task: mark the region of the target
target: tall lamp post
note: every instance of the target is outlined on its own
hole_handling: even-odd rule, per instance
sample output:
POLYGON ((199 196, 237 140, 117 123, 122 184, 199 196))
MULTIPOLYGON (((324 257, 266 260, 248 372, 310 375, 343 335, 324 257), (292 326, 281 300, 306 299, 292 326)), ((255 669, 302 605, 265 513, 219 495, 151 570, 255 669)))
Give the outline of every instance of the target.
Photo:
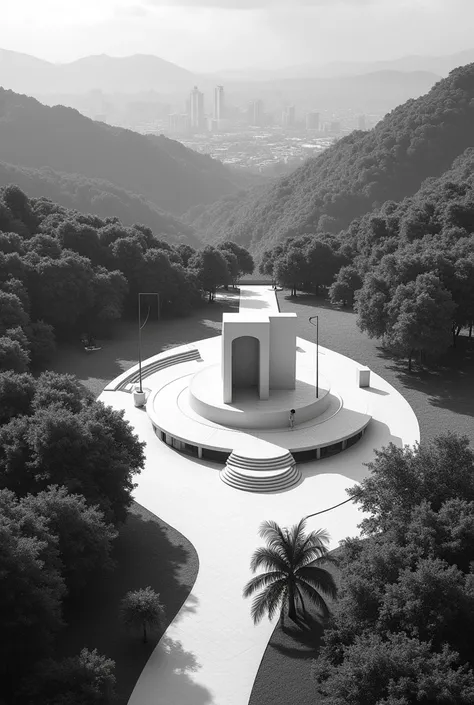
POLYGON ((150 305, 148 306, 148 310, 146 318, 143 324, 141 322, 141 296, 157 296, 158 316, 158 320, 160 316, 159 305, 159 293, 155 292, 139 292, 138 295, 138 353, 139 375, 139 393, 142 394, 143 393, 142 384, 142 370, 141 363, 142 365, 141 344, 141 331, 145 326, 148 320, 150 312, 150 305))
POLYGON ((319 315, 309 317, 309 322, 316 327, 316 398, 319 398, 319 315), (316 324, 312 323, 315 318, 316 320, 316 324))

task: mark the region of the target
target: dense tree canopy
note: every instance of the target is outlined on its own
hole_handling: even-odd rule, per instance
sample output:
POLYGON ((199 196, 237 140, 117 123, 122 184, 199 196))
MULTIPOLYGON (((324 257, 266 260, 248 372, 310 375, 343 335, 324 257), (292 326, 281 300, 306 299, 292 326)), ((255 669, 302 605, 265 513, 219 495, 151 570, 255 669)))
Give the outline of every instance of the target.
MULTIPOLYGON (((44 672, 42 664, 32 681, 28 679, 34 663, 54 652, 55 636, 63 626, 63 602, 67 597, 69 606, 77 604, 82 589, 88 580, 113 567, 112 550, 117 533, 116 525, 124 521, 131 501, 133 477, 143 466, 143 447, 122 415, 94 400, 72 376, 46 372, 35 378, 27 373, 17 374, 10 370, 0 373, 0 574, 2 578, 0 597, 1 665, 2 695, 9 704, 14 692, 22 695, 11 703, 53 702, 62 703, 60 689, 65 687, 64 673, 78 671, 81 657, 74 661, 75 666, 50 663, 44 672), (23 675, 27 682, 21 687, 23 675)), ((91 653, 89 665, 94 673, 84 673, 73 682, 70 703, 108 702, 102 689, 109 681, 102 669, 107 661, 91 653)))
POLYGON ((312 666, 318 690, 334 705, 344 705, 348 702, 361 705, 410 704, 424 702, 442 705, 446 703, 469 703, 474 697, 474 572, 474 473, 474 454, 466 438, 448 434, 427 445, 401 449, 391 445, 377 452, 375 461, 369 465, 371 473, 357 488, 346 490, 369 516, 361 523, 364 539, 345 539, 339 556, 340 576, 339 598, 334 607, 319 656, 312 666))
POLYGON ((45 367, 54 354, 56 339, 85 334, 99 337, 104 326, 128 313, 136 314, 138 293, 145 290, 159 293, 160 313, 164 315, 185 315, 201 303, 204 292, 213 294, 216 287, 237 281, 240 276, 253 270, 253 259, 245 249, 228 242, 217 249, 196 250, 186 243, 171 245, 148 227, 140 224, 125 225, 116 218, 102 218, 69 210, 46 199, 30 199, 16 186, 10 185, 0 191, 0 370, 26 371, 30 365, 35 369, 45 367), (19 328, 20 334, 12 335, 11 330, 19 328))
POLYGON ((57 403, 38 409, 31 415, 14 418, 0 428, 0 487, 10 488, 19 496, 39 492, 51 484, 65 485, 70 492, 83 494, 90 503, 99 505, 108 521, 123 521, 131 501, 134 474, 140 471, 144 461, 143 446, 133 434, 128 422, 124 421, 123 414, 115 411, 99 402, 95 402, 76 413, 57 403))
POLYGON ((115 679, 114 671, 115 663, 110 659, 98 653, 96 649, 92 651, 84 647, 78 656, 68 658, 58 661, 47 659, 40 661, 37 665, 33 674, 23 682, 19 701, 25 705, 108 705, 113 702, 115 679))
POLYGON ((38 658, 38 653, 46 653, 51 647, 54 634, 62 627, 61 601, 65 593, 65 587, 61 572, 57 538, 51 532, 45 519, 18 501, 12 491, 0 490, 0 574, 2 578, 2 588, 0 592, 0 620, 2 636, 0 640, 0 671, 3 675, 2 681, 5 685, 26 667, 38 658))
POLYGON ((392 200, 356 219, 336 236, 322 235, 293 237, 262 253, 258 268, 262 274, 279 277, 282 283, 291 288, 314 289, 314 281, 329 286, 329 298, 333 303, 354 305, 358 313, 358 326, 372 337, 382 339, 385 348, 410 360, 416 353, 421 361, 438 356, 456 341, 463 328, 468 328, 471 334, 474 326, 474 238, 471 215, 474 211, 474 149, 468 149, 454 163, 451 169, 439 177, 426 180, 416 194, 397 203, 392 200), (313 259, 308 251, 308 241, 318 243, 313 259), (318 275, 318 264, 322 269, 323 278, 318 275), (321 248, 326 247, 327 257, 321 248))
POLYGON ((439 511, 444 503, 455 498, 460 498, 469 502, 474 501, 474 452, 467 437, 461 437, 449 433, 438 437, 430 444, 417 445, 414 449, 408 446, 400 448, 392 444, 380 450, 376 450, 376 460, 368 464, 370 475, 356 488, 349 489, 348 493, 361 507, 364 512, 370 512, 370 517, 363 520, 361 525, 364 533, 370 535, 385 529, 395 521, 408 519, 413 509, 425 500, 434 511, 439 511))
POLYGON ((112 567, 111 552, 113 540, 118 536, 113 526, 104 522, 103 513, 94 506, 89 505, 83 495, 70 494, 65 487, 52 486, 36 495, 27 495, 21 506, 31 509, 33 513, 44 518, 50 531, 58 538, 58 549, 61 562, 61 571, 69 593, 77 594, 87 581, 94 570, 112 567))
POLYGON ((264 252, 260 261, 259 270, 261 274, 269 275, 277 282, 291 289, 292 295, 296 295, 298 289, 318 291, 322 287, 328 287, 341 267, 346 261, 337 239, 327 233, 320 235, 307 235, 299 237, 290 238, 273 250, 264 252))

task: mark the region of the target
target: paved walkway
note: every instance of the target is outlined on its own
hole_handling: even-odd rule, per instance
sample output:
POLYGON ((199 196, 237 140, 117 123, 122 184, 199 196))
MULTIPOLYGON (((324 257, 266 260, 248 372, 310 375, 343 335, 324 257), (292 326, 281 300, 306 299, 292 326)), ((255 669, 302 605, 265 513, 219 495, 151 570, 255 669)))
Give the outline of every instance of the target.
MULTIPOLYGON (((186 536, 196 548, 200 563, 197 580, 185 604, 154 651, 140 677, 129 701, 129 705, 247 705, 260 662, 274 627, 267 619, 255 628, 250 617, 250 601, 241 599, 242 587, 250 577, 249 562, 253 550, 262 543, 256 532, 263 519, 273 519, 283 525, 291 525, 304 516, 326 508, 346 499, 345 489, 361 480, 367 473, 364 463, 373 457, 373 449, 393 440, 399 444, 412 443, 419 439, 419 427, 413 412, 403 398, 380 377, 373 375, 372 385, 379 391, 371 397, 373 420, 362 440, 344 452, 322 461, 301 465, 305 480, 292 490, 270 495, 244 493, 231 488, 218 479, 221 466, 180 455, 157 439, 145 411, 135 409, 131 395, 123 392, 104 392, 99 398, 114 408, 122 409, 141 439, 147 442, 145 470, 137 477, 138 486, 134 494, 136 500, 186 536), (395 403, 389 405, 382 403, 388 391, 395 403)), ((351 502, 308 523, 308 529, 326 528, 331 535, 331 548, 346 536, 356 534, 362 515, 351 502)), ((338 356, 341 366, 345 359, 351 367, 353 362, 338 356)))
POLYGON ((245 285, 240 287, 239 313, 243 311, 247 315, 253 311, 263 311, 267 313, 278 313, 279 309, 275 291, 269 286, 245 285))

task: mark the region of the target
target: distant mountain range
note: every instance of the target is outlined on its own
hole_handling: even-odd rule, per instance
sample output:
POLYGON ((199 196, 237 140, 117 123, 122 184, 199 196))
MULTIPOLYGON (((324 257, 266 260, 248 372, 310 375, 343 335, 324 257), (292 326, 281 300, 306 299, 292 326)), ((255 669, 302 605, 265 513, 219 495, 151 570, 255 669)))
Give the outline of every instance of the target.
POLYGON ((439 56, 410 55, 391 60, 364 62, 332 62, 322 65, 310 64, 310 63, 274 69, 261 69, 253 67, 218 72, 220 78, 232 82, 253 82, 308 78, 331 78, 345 76, 351 76, 382 71, 420 72, 430 72, 445 77, 455 68, 470 63, 474 61, 474 48, 448 55, 439 56))
POLYGON ((89 56, 70 63, 55 64, 24 54, 0 49, 0 86, 31 95, 71 93, 82 93, 97 89, 109 92, 134 93, 151 90, 165 93, 190 89, 199 78, 191 72, 156 56, 146 55, 135 55, 123 58, 116 58, 105 55, 89 56))
POLYGON ((166 94, 189 91, 195 83, 204 91, 209 91, 215 85, 224 81, 234 89, 244 84, 251 85, 257 82, 276 86, 289 81, 305 79, 331 79, 386 71, 397 72, 425 72, 444 77, 454 67, 474 61, 474 49, 443 57, 408 56, 391 61, 369 62, 337 62, 319 66, 305 65, 272 70, 253 68, 210 74, 198 74, 152 55, 136 55, 120 58, 105 55, 89 56, 69 63, 55 64, 21 53, 0 49, 0 86, 22 93, 36 96, 52 94, 74 94, 99 89, 108 93, 126 93, 133 94, 150 91, 166 94))

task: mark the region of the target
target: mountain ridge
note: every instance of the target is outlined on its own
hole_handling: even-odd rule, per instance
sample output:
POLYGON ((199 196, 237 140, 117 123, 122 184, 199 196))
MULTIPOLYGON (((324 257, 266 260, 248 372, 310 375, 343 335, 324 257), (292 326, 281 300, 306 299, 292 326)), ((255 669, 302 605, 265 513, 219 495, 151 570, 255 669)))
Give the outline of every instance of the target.
POLYGON ((26 54, 0 49, 0 85, 20 93, 33 94, 46 94, 66 92, 74 87, 73 92, 86 92, 96 89, 119 90, 126 93, 133 93, 145 90, 167 91, 171 88, 190 88, 198 80, 203 80, 199 75, 154 55, 144 54, 135 54, 128 57, 111 57, 105 54, 88 56, 66 63, 53 63, 26 54))
POLYGON ((195 234, 193 228, 174 216, 161 210, 141 196, 122 189, 103 179, 89 179, 81 175, 55 171, 47 167, 36 169, 17 166, 0 161, 0 188, 13 184, 17 186, 30 198, 46 198, 68 209, 105 218, 118 218, 126 227, 138 224, 147 226, 161 239, 173 244, 186 243, 195 248, 203 245, 195 234))
POLYGON ((164 211, 179 215, 196 205, 212 202, 241 188, 244 182, 240 176, 218 161, 188 149, 181 144, 160 136, 148 137, 129 130, 93 121, 73 109, 62 106, 48 107, 33 98, 0 88, 0 160, 14 165, 37 169, 48 167, 58 172, 77 173, 92 179, 104 179, 129 192, 143 196, 164 211))
POLYGON ((319 232, 338 232, 373 208, 373 204, 392 200, 397 201, 416 192, 422 181, 431 176, 437 176, 450 167, 452 162, 474 141, 474 63, 455 70, 447 78, 440 81, 423 97, 409 100, 392 111, 369 132, 356 131, 343 138, 320 155, 310 159, 291 174, 260 190, 250 190, 241 195, 235 195, 213 205, 193 221, 207 241, 214 242, 224 239, 231 239, 257 252, 270 248, 290 236, 319 232))

